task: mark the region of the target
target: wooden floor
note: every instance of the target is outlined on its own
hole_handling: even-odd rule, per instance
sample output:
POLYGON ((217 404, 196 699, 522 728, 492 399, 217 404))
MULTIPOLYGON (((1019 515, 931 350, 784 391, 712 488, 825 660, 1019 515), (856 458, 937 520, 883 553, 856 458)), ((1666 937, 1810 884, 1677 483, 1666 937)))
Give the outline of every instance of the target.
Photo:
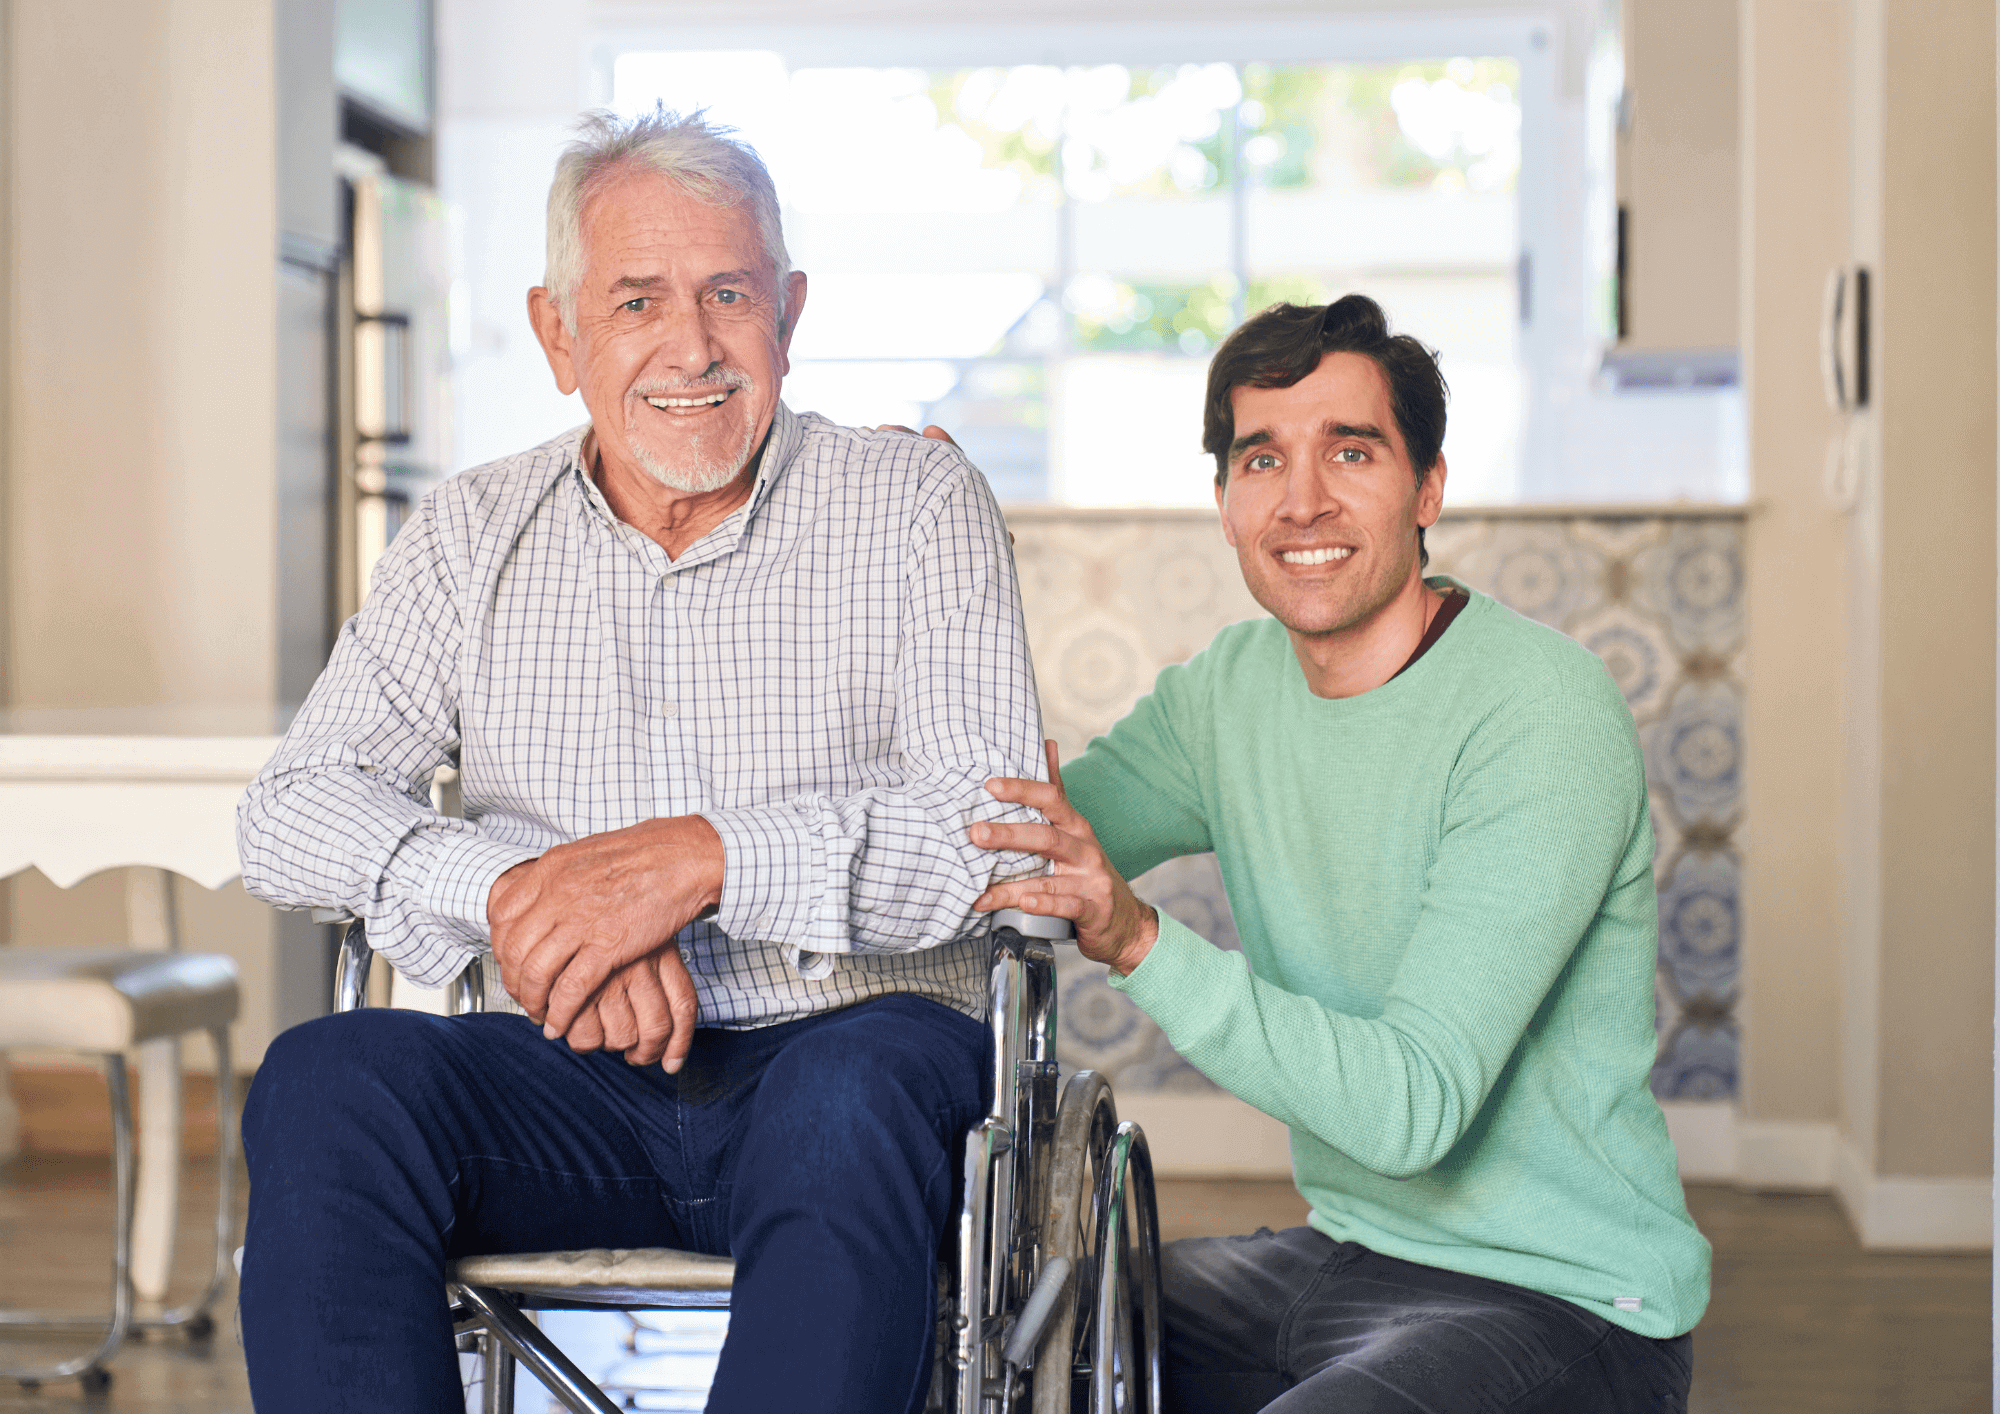
MULTIPOLYGON (((1991 1408, 1989 1337, 1990 1261, 1985 1257, 1863 1254, 1830 1197, 1747 1195, 1726 1187, 1694 1186, 1689 1205, 1716 1249, 1713 1302, 1696 1335, 1695 1414, 1986 1414, 1991 1408)), ((31 1157, 0 1168, 0 1304, 87 1310, 102 1300, 109 1257, 107 1166, 91 1159, 31 1157)), ((221 1309, 218 1336, 204 1347, 166 1336, 127 1346, 113 1361, 114 1386, 103 1400, 85 1399, 75 1381, 54 1382, 31 1394, 0 1380, 0 1414, 56 1414, 89 1406, 115 1414, 249 1414, 250 1406, 231 1302, 221 1309)), ((1294 1225, 1304 1219, 1305 1205, 1286 1182, 1180 1181, 1162 1183, 1162 1226, 1166 1238, 1294 1225)), ((213 1203, 214 1164, 195 1164, 186 1197, 178 1266, 190 1285, 200 1266, 204 1204, 213 1203)), ((0 1339, 0 1365, 26 1350, 18 1338, 0 1339)))

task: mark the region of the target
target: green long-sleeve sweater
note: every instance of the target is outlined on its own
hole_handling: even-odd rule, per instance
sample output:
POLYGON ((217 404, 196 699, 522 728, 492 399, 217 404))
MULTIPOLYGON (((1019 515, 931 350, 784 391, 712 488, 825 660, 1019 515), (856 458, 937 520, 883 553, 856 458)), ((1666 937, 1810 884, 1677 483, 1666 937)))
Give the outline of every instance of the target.
POLYGON ((1476 593, 1444 636, 1401 676, 1359 697, 1328 701, 1310 693, 1283 626, 1269 619, 1233 625, 1186 665, 1166 669, 1135 709, 1064 771, 1069 793, 1127 878, 1175 856, 1215 850, 1245 953, 1224 953, 1163 914, 1158 943, 1120 987, 1160 1024, 1181 1054, 1223 1087, 1290 1126, 1295 1176, 1317 1230, 1398 1258, 1494 1278, 1565 1298, 1649 1337, 1690 1329, 1708 1302, 1709 1247, 1688 1216, 1663 1116, 1646 1083, 1655 1052, 1656 901, 1643 763, 1631 715, 1603 664, 1582 647, 1476 593))

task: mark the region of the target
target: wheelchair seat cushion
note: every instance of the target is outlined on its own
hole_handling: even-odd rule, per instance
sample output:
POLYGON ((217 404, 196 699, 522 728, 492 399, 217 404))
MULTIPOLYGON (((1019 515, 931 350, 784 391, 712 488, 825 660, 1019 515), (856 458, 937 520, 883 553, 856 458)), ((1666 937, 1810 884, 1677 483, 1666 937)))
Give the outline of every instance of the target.
POLYGON ((726 1307, 734 1277, 733 1259, 664 1248, 643 1248, 474 1256, 453 1261, 449 1270, 450 1280, 463 1285, 497 1288, 534 1300, 636 1307, 726 1307))

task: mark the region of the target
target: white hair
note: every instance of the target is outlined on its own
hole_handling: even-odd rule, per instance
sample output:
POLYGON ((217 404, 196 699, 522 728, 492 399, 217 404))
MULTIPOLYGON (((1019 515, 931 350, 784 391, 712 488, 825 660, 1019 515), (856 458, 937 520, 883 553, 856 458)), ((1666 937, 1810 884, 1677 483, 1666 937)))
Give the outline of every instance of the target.
POLYGON ((579 124, 578 135, 560 155, 548 199, 545 285, 571 333, 576 332, 575 297, 587 264, 582 235, 582 212, 590 197, 627 163, 638 164, 667 178, 694 199, 721 206, 747 204, 773 271, 778 328, 785 328, 786 278, 790 272, 775 187, 759 156, 729 128, 707 122, 702 109, 683 116, 657 103, 653 110, 627 119, 604 109, 587 114, 579 124))

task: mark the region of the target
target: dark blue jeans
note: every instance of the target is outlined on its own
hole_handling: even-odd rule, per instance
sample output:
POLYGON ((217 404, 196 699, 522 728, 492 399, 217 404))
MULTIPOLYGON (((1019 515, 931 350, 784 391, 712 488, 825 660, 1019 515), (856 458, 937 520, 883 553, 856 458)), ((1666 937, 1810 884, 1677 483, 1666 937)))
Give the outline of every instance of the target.
POLYGON ((937 1249, 958 1196, 954 1154, 990 1090, 990 1030, 941 1004, 895 995, 798 1021, 749 1031, 700 1030, 677 1077, 609 1055, 577 1055, 518 1015, 478 1014, 448 1019, 407 1011, 365 1010, 319 1019, 283 1033, 269 1050, 249 1094, 243 1128, 252 1185, 240 1308, 253 1397, 260 1412, 404 1411, 438 1414, 464 1409, 443 1287, 447 1259, 473 1253, 664 1246, 736 1257, 733 1317, 708 1408, 713 1411, 902 1411, 918 1409, 929 1382, 937 1249))
POLYGON ((1283 1232, 1179 1241, 1164 1250, 1167 1414, 1471 1414, 1684 1414, 1691 1376, 1691 1337, 1649 1340, 1561 1299, 1511 1285, 1394 1259, 1300 1226, 1283 1232))

